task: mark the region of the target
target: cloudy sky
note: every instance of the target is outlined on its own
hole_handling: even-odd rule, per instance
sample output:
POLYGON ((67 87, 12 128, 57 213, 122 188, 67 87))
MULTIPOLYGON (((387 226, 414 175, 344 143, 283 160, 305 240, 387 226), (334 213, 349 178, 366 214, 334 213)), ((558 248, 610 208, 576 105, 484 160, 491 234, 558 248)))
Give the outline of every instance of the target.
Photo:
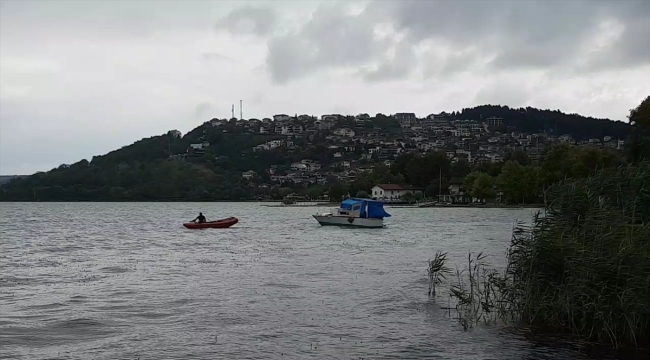
POLYGON ((650 93, 650 0, 438 0, 254 1, 112 1, 0 0, 0 174, 28 174, 102 154, 144 137, 162 134, 173 128, 186 132, 212 117, 230 117, 231 105, 244 101, 244 117, 265 117, 278 113, 298 114, 415 112, 420 116, 488 103, 556 109, 597 117, 624 120, 629 110, 650 93))

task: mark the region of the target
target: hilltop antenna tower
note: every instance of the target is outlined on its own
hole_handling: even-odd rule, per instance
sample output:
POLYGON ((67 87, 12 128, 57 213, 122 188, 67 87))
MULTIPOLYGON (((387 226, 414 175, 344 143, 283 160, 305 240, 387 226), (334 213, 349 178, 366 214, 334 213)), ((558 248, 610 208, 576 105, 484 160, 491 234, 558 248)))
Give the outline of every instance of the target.
POLYGON ((231 114, 231 119, 234 118, 235 118, 234 111, 234 104, 232 104, 231 112, 232 116, 231 114))
POLYGON ((240 120, 243 120, 243 109, 242 111, 243 104, 243 100, 240 100, 240 120))

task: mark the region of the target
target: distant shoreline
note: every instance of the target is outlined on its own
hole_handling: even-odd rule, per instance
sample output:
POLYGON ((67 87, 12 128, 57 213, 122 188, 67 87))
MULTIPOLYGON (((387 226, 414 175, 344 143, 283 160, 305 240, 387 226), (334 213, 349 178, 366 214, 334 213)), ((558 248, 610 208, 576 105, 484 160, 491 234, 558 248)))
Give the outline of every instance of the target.
MULTIPOLYGON (((410 208, 419 208, 423 209, 428 208, 489 208, 487 209, 500 208, 543 208, 545 204, 519 204, 515 205, 495 204, 445 204, 443 205, 439 205, 424 207, 419 207, 416 205, 396 205, 391 207, 410 208)), ((387 206, 391 206, 389 203, 387 206)))
MULTIPOLYGON (((268 200, 264 201, 252 200, 241 200, 237 201, 229 200, 129 200, 125 201, 111 200, 76 200, 54 201, 23 200, 21 201, 0 201, 0 203, 184 203, 259 203, 261 206, 277 208, 297 207, 329 207, 341 205, 339 202, 324 203, 308 202, 289 204, 285 204, 278 200, 268 200)), ((398 208, 427 209, 432 208, 469 208, 478 209, 482 208, 489 209, 497 209, 502 208, 506 209, 527 208, 544 208, 543 204, 500 205, 496 204, 445 204, 423 207, 419 207, 418 204, 398 204, 384 203, 385 207, 398 208)))

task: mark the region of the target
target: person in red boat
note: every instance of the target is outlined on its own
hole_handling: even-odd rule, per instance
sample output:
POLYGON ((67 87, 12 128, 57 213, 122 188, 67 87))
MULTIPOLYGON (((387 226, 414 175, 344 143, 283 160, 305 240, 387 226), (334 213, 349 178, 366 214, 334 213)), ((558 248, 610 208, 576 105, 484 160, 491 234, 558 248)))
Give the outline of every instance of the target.
POLYGON ((206 219, 204 215, 203 215, 201 211, 198 216, 193 220, 191 221, 196 223, 198 220, 198 223, 205 223, 206 221, 206 219))

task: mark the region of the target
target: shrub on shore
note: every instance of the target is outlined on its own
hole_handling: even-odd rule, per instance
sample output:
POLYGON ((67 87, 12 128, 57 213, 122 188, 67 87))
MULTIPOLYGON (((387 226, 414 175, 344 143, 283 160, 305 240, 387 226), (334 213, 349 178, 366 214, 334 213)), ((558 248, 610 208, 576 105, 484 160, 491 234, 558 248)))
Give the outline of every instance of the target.
MULTIPOLYGON (((460 320, 466 328, 476 322, 511 321, 532 327, 570 332, 579 337, 590 340, 610 343, 614 346, 650 346, 650 163, 642 162, 634 166, 623 166, 614 170, 601 170, 594 175, 583 179, 567 179, 547 189, 545 196, 546 204, 544 211, 536 214, 530 227, 519 225, 515 228, 508 254, 508 267, 502 272, 492 269, 485 263, 483 255, 469 258, 468 268, 457 272, 457 283, 452 286, 450 296, 455 299, 460 320)), ((437 268, 445 268, 439 262, 437 268)))

